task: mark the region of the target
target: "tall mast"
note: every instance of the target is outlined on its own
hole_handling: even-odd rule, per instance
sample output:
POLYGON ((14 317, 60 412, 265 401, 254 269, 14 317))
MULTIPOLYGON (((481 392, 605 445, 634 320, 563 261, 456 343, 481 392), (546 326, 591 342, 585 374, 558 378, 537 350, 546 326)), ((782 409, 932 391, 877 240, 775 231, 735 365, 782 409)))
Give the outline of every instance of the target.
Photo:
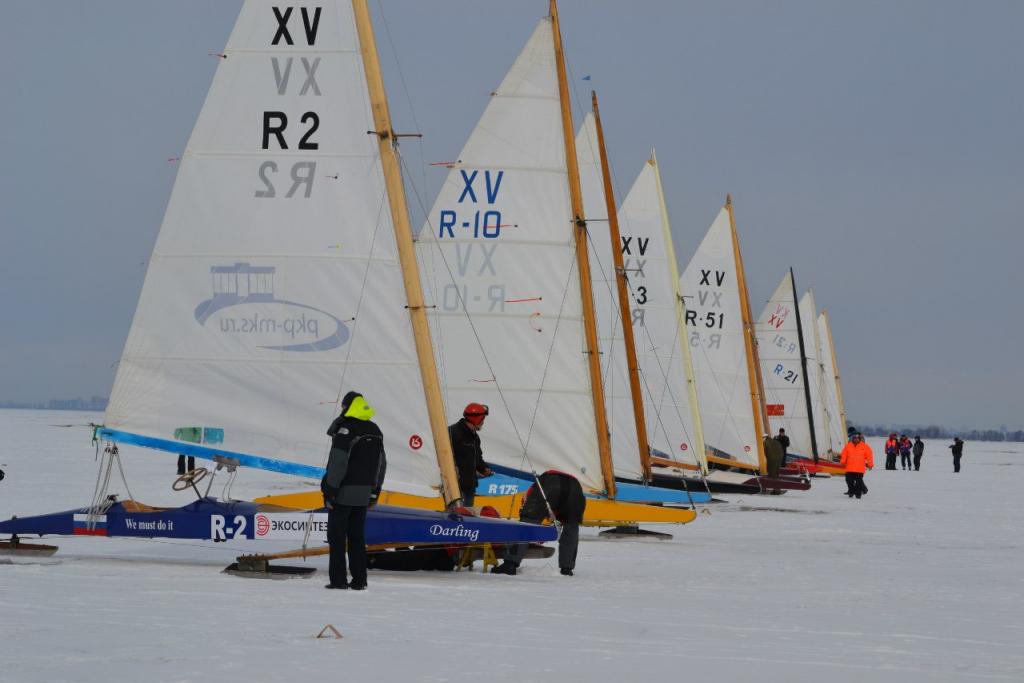
MULTIPOLYGON (((833 451, 828 414, 828 408, 826 398, 827 394, 825 368, 821 360, 821 342, 818 330, 816 311, 812 310, 814 349, 816 354, 815 361, 817 372, 817 377, 821 424, 827 443, 823 445, 826 453, 833 451)), ((811 300, 813 303, 813 293, 809 288, 808 292, 811 296, 811 300)))
POLYGON ((447 506, 461 498, 447 425, 422 292, 400 167, 395 150, 396 138, 392 128, 386 92, 382 78, 374 34, 366 0, 353 0, 353 7, 380 153, 387 193, 419 365, 437 461, 442 480, 442 496, 447 506))
POLYGON ((613 261, 615 270, 620 317, 625 348, 641 467, 644 481, 651 481, 651 459, 641 389, 627 284, 621 246, 621 239, 615 202, 596 92, 592 90, 592 110, 594 114, 602 173, 613 261))
POLYGON ((570 104, 556 0, 550 0, 550 5, 556 66, 558 79, 566 159, 576 248, 577 266, 579 273, 585 338, 600 459, 608 497, 614 498, 616 490, 600 365, 599 350, 588 252, 586 227, 575 142, 575 135, 570 104))
POLYGON ((649 162, 654 169, 662 221, 662 226, 670 277, 674 288, 678 335, 681 347, 688 393, 688 398, 694 430, 693 441, 698 469, 705 474, 706 450, 692 361, 692 355, 685 324, 685 301, 680 290, 680 280, 668 214, 655 153, 653 149, 649 162))
POLYGON ((838 405, 840 413, 841 425, 843 433, 839 435, 840 441, 846 437, 847 421, 841 386, 840 375, 832 337, 830 319, 827 312, 827 309, 823 309, 822 314, 825 320, 825 327, 831 354, 838 405))
POLYGON ((746 348, 748 377, 755 428, 755 440, 758 451, 760 470, 763 474, 767 471, 766 456, 762 436, 766 432, 767 420, 766 410, 764 405, 762 381, 760 375, 760 363, 757 351, 754 326, 751 316, 748 291, 746 285, 745 276, 733 211, 731 195, 727 195, 726 206, 729 217, 737 277, 740 293, 741 314, 744 332, 744 340, 746 348))
POLYGON ((792 267, 790 269, 791 285, 796 319, 803 377, 804 390, 813 458, 816 463, 819 457, 819 450, 816 435, 810 390, 807 359, 803 329, 795 280, 792 267))

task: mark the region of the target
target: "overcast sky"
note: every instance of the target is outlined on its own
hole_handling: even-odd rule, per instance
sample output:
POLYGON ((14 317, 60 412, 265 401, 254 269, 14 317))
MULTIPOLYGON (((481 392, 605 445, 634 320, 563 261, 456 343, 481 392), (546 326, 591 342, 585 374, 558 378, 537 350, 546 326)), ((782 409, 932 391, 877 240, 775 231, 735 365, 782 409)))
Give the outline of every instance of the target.
MULTIPOLYGON (((831 316, 849 417, 855 422, 907 421, 979 426, 1022 426, 1024 291, 1024 47, 1024 2, 769 1, 642 2, 562 0, 563 32, 577 104, 588 103, 589 88, 596 87, 620 199, 653 148, 657 149, 681 266, 685 265, 728 193, 732 192, 754 310, 759 311, 788 267, 794 267, 799 288, 810 287, 831 316)), ((177 168, 169 159, 184 149, 217 65, 241 3, 233 0, 111 1, 5 3, 0 30, 0 287, 4 317, 0 330, 0 401, 108 394, 177 168)), ((429 206, 446 172, 422 165, 454 158, 539 17, 547 13, 547 0, 505 2, 371 0, 397 130, 423 132, 423 142, 405 141, 405 156, 417 169, 407 180, 429 206)))

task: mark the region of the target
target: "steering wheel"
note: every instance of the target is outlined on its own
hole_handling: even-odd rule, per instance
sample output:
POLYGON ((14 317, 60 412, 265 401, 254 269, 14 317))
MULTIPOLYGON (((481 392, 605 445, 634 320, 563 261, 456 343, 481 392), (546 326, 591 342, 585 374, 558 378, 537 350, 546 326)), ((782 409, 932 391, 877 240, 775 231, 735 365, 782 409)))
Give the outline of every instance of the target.
POLYGON ((186 473, 178 476, 172 484, 173 491, 182 491, 189 487, 195 487, 196 484, 201 481, 210 474, 209 470, 204 467, 200 467, 186 473))

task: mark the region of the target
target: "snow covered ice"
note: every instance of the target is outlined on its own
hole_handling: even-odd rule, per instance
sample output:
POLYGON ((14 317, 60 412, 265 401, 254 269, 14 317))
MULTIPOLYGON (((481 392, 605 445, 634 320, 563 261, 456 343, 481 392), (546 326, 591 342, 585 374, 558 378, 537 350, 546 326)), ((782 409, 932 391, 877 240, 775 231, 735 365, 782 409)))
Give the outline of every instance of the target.
MULTIPOLYGON (((601 541, 594 529, 584 529, 575 578, 561 577, 553 560, 528 561, 518 577, 457 573, 371 571, 368 592, 325 591, 326 558, 312 561, 321 571, 310 580, 242 580, 219 571, 253 544, 93 538, 49 538, 61 550, 50 559, 14 559, 0 568, 0 681, 197 681, 348 680, 354 675, 380 681, 685 680, 756 681, 1024 681, 1024 537, 1019 520, 1019 481, 1024 471, 1024 444, 966 442, 962 473, 954 476, 947 440, 927 441, 921 472, 883 471, 880 464, 865 478, 871 492, 860 501, 847 499, 842 478, 814 479, 812 490, 777 496, 720 495, 728 504, 711 506, 691 525, 659 529, 675 534, 670 542, 601 541), (313 638, 328 623, 344 634, 342 640, 313 638)), ((0 519, 88 505, 97 476, 87 427, 76 426, 101 419, 100 414, 36 411, 0 411, 4 446, 0 452, 0 519)), ((175 456, 125 446, 121 452, 133 496, 152 505, 183 505, 195 494, 171 492, 175 456)), ((237 498, 308 488, 316 483, 245 470, 231 492, 237 498)), ((881 442, 870 438, 878 462, 881 442)), ((119 481, 111 489, 126 496, 119 481)))

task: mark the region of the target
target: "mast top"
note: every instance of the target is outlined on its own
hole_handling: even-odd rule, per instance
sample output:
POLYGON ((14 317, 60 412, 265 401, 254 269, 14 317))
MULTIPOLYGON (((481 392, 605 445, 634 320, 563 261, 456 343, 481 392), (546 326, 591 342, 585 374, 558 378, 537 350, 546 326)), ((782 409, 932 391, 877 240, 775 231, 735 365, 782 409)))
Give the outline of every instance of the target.
POLYGON ((726 202, 726 206, 731 206, 732 204, 732 200, 731 193, 727 193, 726 202))

